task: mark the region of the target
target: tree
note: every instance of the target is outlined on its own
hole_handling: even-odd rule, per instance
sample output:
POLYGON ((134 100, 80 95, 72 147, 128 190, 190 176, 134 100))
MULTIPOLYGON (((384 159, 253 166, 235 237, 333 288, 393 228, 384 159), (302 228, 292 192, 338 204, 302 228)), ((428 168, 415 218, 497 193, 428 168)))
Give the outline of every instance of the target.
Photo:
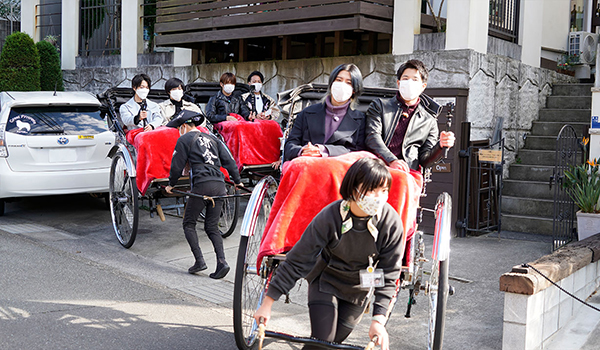
POLYGON ((40 87, 42 91, 62 91, 64 90, 60 59, 58 52, 55 46, 46 40, 35 43, 39 53, 41 70, 40 71, 40 87))
POLYGON ((7 37, 0 56, 0 91, 40 91, 40 57, 36 46, 30 36, 21 32, 16 32, 7 37))
POLYGON ((437 28, 437 32, 442 32, 442 27, 441 14, 443 5, 445 0, 442 0, 440 3, 437 16, 432 5, 431 0, 426 0, 426 2, 429 8, 436 23, 437 28))

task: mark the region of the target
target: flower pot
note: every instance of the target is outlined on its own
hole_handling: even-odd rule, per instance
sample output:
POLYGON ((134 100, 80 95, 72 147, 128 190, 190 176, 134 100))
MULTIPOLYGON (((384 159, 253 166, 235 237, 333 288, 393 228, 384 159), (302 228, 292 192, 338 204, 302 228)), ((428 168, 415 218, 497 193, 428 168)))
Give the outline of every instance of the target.
POLYGON ((579 210, 576 214, 577 218, 578 240, 580 241, 593 235, 600 233, 600 214, 596 213, 584 213, 579 210))

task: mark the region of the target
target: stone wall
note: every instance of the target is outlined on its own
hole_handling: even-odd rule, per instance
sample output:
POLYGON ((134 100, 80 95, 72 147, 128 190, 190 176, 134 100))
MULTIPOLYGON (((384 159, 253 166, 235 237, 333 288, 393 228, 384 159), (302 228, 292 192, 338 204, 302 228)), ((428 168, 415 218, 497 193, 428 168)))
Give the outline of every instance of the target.
POLYGON ((429 50, 415 52, 410 55, 378 55, 253 62, 208 64, 185 67, 174 67, 167 63, 168 57, 164 58, 163 64, 151 64, 132 69, 123 69, 114 65, 95 67, 86 66, 72 71, 64 71, 65 89, 70 90, 83 90, 97 93, 113 86, 129 87, 132 77, 143 71, 153 79, 153 88, 162 88, 167 78, 178 77, 187 83, 196 82, 217 82, 222 72, 233 72, 244 81, 250 72, 258 70, 265 74, 264 92, 275 97, 278 93, 308 82, 326 83, 330 73, 338 64, 351 62, 357 65, 363 73, 364 85, 368 87, 396 87, 395 73, 400 64, 411 58, 423 60, 430 73, 428 86, 434 88, 469 88, 467 118, 472 124, 472 140, 489 138, 498 117, 504 117, 504 132, 507 148, 514 151, 506 152, 509 164, 514 158, 514 154, 524 143, 522 136, 530 130, 533 121, 538 119, 539 108, 545 106, 546 97, 550 94, 552 85, 556 83, 575 82, 574 78, 544 69, 531 67, 505 56, 478 53, 471 50, 429 50))
MULTIPOLYGON (((586 333, 578 322, 580 313, 585 306, 549 282, 533 269, 519 266, 501 276, 499 281, 500 291, 505 293, 503 328, 503 350, 578 349, 582 347, 571 344, 549 346, 551 342, 557 342, 565 331, 575 327, 579 339, 586 339, 586 333)), ((600 233, 578 242, 566 246, 529 264, 553 281, 563 289, 582 300, 588 300, 600 288, 600 233)))

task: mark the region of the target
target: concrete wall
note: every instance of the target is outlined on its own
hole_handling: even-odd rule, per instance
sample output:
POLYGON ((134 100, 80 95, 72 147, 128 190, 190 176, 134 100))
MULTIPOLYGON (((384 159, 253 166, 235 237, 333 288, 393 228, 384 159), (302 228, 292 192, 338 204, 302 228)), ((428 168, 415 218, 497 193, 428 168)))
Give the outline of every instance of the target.
MULTIPOLYGON (((91 67, 63 71, 66 89, 91 91, 97 93, 113 86, 130 87, 132 76, 142 72, 149 74, 152 79, 154 88, 162 88, 167 78, 178 77, 187 83, 196 82, 217 82, 222 72, 234 72, 243 82, 251 71, 260 70, 265 76, 264 91, 274 97, 281 92, 309 82, 326 83, 330 72, 341 63, 353 62, 361 69, 366 87, 395 87, 396 78, 395 73, 400 64, 411 58, 421 59, 430 70, 429 88, 470 88, 466 118, 472 123, 472 139, 484 139, 490 137, 497 118, 504 117, 504 127, 508 147, 516 150, 523 146, 522 135, 530 129, 533 121, 538 119, 539 108, 545 105, 545 99, 550 94, 552 83, 574 81, 573 78, 551 71, 525 65, 516 60, 503 56, 479 53, 472 50, 454 50, 449 51, 418 51, 410 55, 383 55, 304 59, 296 60, 213 64, 178 67, 166 64, 148 65, 144 67, 122 69, 117 66, 107 67, 91 67)), ((508 152, 507 160, 512 161, 515 152, 508 152)))
POLYGON ((544 1, 543 7, 544 19, 542 23, 542 48, 548 48, 556 50, 566 51, 569 33, 570 17, 570 12, 571 10, 569 1, 555 0, 544 1))

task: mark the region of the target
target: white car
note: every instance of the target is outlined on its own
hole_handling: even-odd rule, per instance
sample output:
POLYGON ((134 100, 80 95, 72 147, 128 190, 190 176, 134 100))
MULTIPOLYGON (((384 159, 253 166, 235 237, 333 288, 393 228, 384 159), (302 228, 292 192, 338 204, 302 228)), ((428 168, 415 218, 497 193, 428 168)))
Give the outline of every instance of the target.
POLYGON ((0 97, 0 215, 4 215, 4 203, 6 199, 20 197, 63 194, 108 192, 111 160, 107 156, 115 141, 114 133, 110 132, 100 112, 100 103, 95 96, 86 92, 1 92, 0 97))

